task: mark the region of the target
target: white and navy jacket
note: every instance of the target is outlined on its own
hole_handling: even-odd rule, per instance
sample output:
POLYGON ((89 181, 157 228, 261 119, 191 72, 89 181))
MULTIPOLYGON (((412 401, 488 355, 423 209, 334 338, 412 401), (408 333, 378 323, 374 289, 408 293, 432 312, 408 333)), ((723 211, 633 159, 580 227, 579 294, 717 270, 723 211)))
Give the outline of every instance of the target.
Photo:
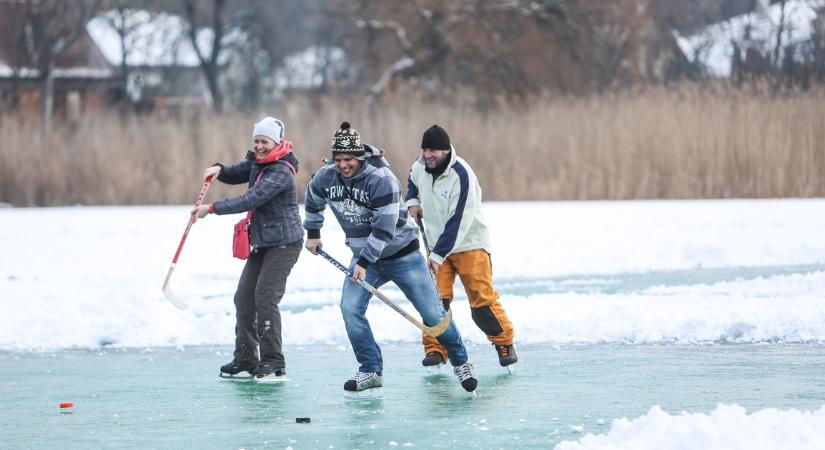
POLYGON ((314 175, 307 188, 305 199, 305 217, 304 225, 308 238, 319 238, 324 219, 323 211, 328 204, 332 211, 345 233, 346 243, 359 260, 358 264, 364 267, 381 259, 391 259, 418 249, 418 228, 408 220, 407 209, 401 200, 401 184, 386 164, 385 159, 378 157, 364 162, 359 172, 349 179, 343 177, 334 164, 325 165, 314 175))
POLYGON ((475 174, 470 166, 456 154, 455 148, 451 146, 450 159, 446 170, 435 179, 427 172, 423 157, 419 157, 413 164, 410 172, 406 197, 406 207, 421 205, 427 240, 430 247, 430 258, 440 264, 450 254, 479 249, 490 251, 489 234, 481 208, 482 192, 475 174))

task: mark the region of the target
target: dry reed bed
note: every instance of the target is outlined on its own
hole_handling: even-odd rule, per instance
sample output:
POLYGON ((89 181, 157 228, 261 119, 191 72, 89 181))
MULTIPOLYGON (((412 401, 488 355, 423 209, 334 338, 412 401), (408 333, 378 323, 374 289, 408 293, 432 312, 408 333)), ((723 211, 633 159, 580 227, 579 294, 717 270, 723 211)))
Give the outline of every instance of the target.
MULTIPOLYGON (((417 99, 399 99, 370 110, 351 101, 294 100, 272 114, 283 118, 302 164, 298 179, 301 192, 327 153, 330 136, 342 120, 349 120, 362 134, 364 141, 384 148, 397 175, 405 183, 410 164, 418 154, 421 132, 435 122, 447 127, 459 155, 468 160, 480 177, 487 200, 805 197, 825 196, 825 89, 772 94, 763 89, 685 86, 674 90, 660 88, 634 93, 609 94, 582 99, 539 97, 523 106, 501 106, 482 113, 470 106, 433 104, 417 99)), ((50 131, 8 115, 0 119, 0 201, 18 206, 87 204, 142 204, 191 203, 204 168, 216 161, 235 162, 243 156, 250 143, 251 125, 259 116, 203 116, 196 118, 140 117, 121 118, 111 115, 88 117, 74 125, 56 124, 50 131)), ((243 187, 216 186, 209 197, 218 198, 243 192, 243 187)))

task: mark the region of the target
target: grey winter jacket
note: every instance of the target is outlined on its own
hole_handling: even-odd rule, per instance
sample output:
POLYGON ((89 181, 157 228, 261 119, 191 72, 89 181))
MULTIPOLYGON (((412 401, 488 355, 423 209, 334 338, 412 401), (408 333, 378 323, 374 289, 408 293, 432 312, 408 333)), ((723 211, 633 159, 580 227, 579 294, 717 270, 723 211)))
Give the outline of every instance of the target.
POLYGON ((328 203, 345 233, 346 243, 359 260, 373 263, 380 259, 392 256, 418 239, 418 228, 408 220, 407 210, 401 199, 401 185, 382 158, 374 158, 372 163, 365 161, 358 173, 349 179, 345 179, 333 164, 322 167, 314 176, 307 188, 305 199, 305 218, 304 225, 309 238, 319 238, 324 219, 323 211, 328 203))
POLYGON ((253 251, 258 248, 282 246, 292 244, 303 239, 303 233, 297 200, 297 189, 295 179, 288 165, 282 162, 287 160, 297 171, 299 160, 290 152, 278 161, 265 165, 257 164, 253 152, 248 152, 245 160, 230 166, 221 165, 221 170, 218 179, 227 184, 249 183, 249 189, 241 196, 212 202, 216 214, 229 214, 252 211, 250 227, 250 241, 253 251), (259 181, 258 174, 262 174, 259 181))

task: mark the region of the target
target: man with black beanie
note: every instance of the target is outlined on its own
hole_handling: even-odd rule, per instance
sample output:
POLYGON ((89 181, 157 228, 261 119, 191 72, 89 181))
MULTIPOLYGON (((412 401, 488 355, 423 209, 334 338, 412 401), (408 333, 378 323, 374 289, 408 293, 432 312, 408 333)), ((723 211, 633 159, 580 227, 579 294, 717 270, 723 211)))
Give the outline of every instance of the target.
MULTIPOLYGON (((492 264, 490 258, 490 239, 481 208, 482 192, 475 174, 466 161, 457 156, 446 129, 434 124, 424 132, 421 145, 423 155, 413 163, 408 180, 408 189, 405 197, 409 215, 421 225, 422 221, 429 255, 428 264, 436 275, 439 294, 447 309, 452 299, 455 276, 459 276, 467 294, 473 320, 495 346, 501 367, 509 366, 518 360, 513 344, 514 332, 512 325, 499 301, 499 295, 492 283, 492 264)), ((446 350, 435 340, 424 334, 425 357, 421 364, 425 366, 434 366, 446 361, 446 350)))

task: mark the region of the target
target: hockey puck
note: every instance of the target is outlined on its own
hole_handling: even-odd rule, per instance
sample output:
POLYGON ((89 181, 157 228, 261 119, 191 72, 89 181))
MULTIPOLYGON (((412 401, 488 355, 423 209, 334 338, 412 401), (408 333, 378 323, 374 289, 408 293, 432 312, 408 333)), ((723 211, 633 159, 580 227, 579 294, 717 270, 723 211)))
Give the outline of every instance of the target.
POLYGON ((310 423, 311 421, 312 420, 308 417, 299 417, 297 418, 296 419, 296 423, 310 423))

